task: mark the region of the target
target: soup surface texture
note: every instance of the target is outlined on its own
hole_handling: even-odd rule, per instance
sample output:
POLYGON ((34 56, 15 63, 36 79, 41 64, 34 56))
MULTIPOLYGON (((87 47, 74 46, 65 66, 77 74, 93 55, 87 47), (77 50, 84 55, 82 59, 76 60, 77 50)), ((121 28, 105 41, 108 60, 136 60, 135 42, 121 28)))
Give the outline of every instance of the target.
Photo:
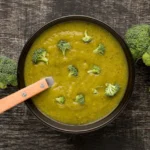
POLYGON ((33 102, 39 110, 47 116, 57 121, 67 124, 78 125, 90 123, 103 118, 110 114, 118 105, 124 95, 127 86, 128 78, 128 67, 126 58, 121 46, 115 38, 107 31, 101 27, 97 25, 90 23, 82 21, 70 21, 55 25, 44 32, 36 39, 31 48, 28 54, 26 59, 24 71, 25 81, 26 86, 31 84, 45 77, 52 76, 54 79, 55 83, 51 88, 36 96, 32 98, 33 102), (35 50, 40 48, 44 48, 47 52, 47 57, 49 60, 48 64, 41 62, 35 65, 32 61, 32 56, 35 50), (105 94, 106 83, 119 84, 120 88, 119 92, 114 96, 110 97, 105 94), (71 46, 71 49, 66 51, 66 56, 63 56, 62 52, 58 49, 57 44, 61 40, 65 40, 69 42, 71 46), (74 65, 78 70, 78 76, 68 76, 68 65, 74 65), (93 50, 96 49, 100 42, 105 46, 105 54, 97 54, 93 53, 93 50), (98 65, 101 69, 100 74, 86 73, 91 69, 93 65, 98 65), (85 98, 85 103, 81 105, 74 100, 78 94, 83 94, 85 98), (82 39, 84 36, 85 29, 92 38, 92 41, 88 43, 84 43, 82 39), (56 98, 64 95, 65 99, 65 103, 61 104, 56 102, 56 98), (98 92, 94 94, 93 91, 96 87, 98 92))

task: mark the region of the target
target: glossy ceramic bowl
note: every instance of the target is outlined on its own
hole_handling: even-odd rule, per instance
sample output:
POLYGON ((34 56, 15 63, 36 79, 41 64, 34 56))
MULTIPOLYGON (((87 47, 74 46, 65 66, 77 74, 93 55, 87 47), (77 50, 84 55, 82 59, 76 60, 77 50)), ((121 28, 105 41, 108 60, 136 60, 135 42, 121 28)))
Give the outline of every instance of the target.
POLYGON ((51 127, 55 128, 55 129, 63 132, 72 133, 83 133, 90 132, 97 129, 101 128, 105 126, 117 117, 125 107, 127 104, 132 93, 134 84, 134 78, 135 74, 134 69, 134 63, 130 52, 125 42, 118 33, 117 33, 110 27, 104 23, 96 19, 86 16, 66 16, 58 19, 56 19, 50 22, 37 31, 28 41, 25 45, 20 56, 18 67, 18 77, 19 89, 23 88, 25 87, 24 74, 24 68, 26 57, 30 48, 37 37, 46 30, 59 23, 66 22, 64 21, 79 20, 89 22, 96 24, 102 27, 112 34, 118 41, 122 47, 123 50, 125 54, 128 64, 129 74, 129 78, 126 91, 120 103, 116 109, 110 114, 104 118, 88 124, 84 125, 69 125, 58 122, 48 117, 39 111, 34 104, 33 104, 31 99, 25 102, 28 107, 34 115, 38 118, 44 123, 51 127))

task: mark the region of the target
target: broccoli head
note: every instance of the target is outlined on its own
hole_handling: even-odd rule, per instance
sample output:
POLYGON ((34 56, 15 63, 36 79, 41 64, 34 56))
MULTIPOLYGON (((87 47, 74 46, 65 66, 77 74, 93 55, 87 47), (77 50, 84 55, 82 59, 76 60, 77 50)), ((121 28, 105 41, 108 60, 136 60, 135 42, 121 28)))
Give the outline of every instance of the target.
POLYGON ((16 86, 17 86, 18 82, 17 84, 17 63, 13 60, 9 58, 4 56, 0 56, 0 89, 4 89, 7 88, 7 85, 16 86))
POLYGON ((66 51, 71 49, 71 47, 70 43, 64 40, 60 40, 57 44, 58 49, 61 50, 64 56, 66 55, 66 51))
POLYGON ((110 97, 112 97, 116 95, 119 91, 120 90, 120 86, 117 84, 113 84, 115 85, 108 83, 106 85, 105 94, 110 97))
POLYGON ((91 70, 88 70, 89 75, 90 73, 95 74, 100 74, 101 69, 100 68, 100 67, 96 65, 95 64, 91 70))
POLYGON ((75 66, 71 65, 68 66, 69 76, 78 76, 78 70, 75 66))
POLYGON ((105 52, 105 48, 103 44, 99 44, 97 48, 93 51, 93 53, 98 54, 102 54, 102 56, 105 52))
POLYGON ((57 103, 62 104, 66 103, 65 102, 65 97, 61 96, 62 97, 58 97, 55 99, 57 103))
POLYGON ((92 41, 92 37, 87 34, 87 31, 84 32, 84 37, 82 38, 83 42, 88 43, 92 41))
POLYGON ((130 50, 132 54, 134 59, 136 60, 142 57, 142 56, 147 50, 150 45, 150 25, 142 24, 140 25, 136 25, 128 29, 125 35, 125 39, 130 50))
POLYGON ((75 101, 76 102, 82 105, 85 103, 85 98, 83 94, 80 94, 76 96, 75 101))
POLYGON ((150 66, 150 45, 148 49, 144 54, 143 53, 142 59, 144 63, 146 66, 150 66))
POLYGON ((47 60, 46 55, 47 53, 45 49, 40 48, 40 49, 35 50, 32 56, 32 61, 34 64, 38 64, 39 62, 43 62, 47 64, 48 64, 48 58, 47 60))

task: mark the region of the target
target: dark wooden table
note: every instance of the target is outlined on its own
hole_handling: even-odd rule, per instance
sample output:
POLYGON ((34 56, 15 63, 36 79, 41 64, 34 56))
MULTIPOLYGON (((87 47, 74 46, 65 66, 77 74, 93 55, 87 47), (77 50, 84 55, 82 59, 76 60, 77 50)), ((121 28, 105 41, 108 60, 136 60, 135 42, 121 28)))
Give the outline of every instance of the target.
MULTIPOLYGON (((150 82, 150 69, 144 66, 140 60, 136 65, 136 80, 133 95, 128 105, 122 114, 111 124, 104 128, 89 134, 75 136, 66 134, 60 133, 44 125, 32 115, 24 104, 22 104, 12 109, 0 116, 0 150, 150 150, 150 94, 149 90, 150 82)), ((150 23, 150 0, 0 0, 0 55, 5 55, 15 59, 17 62, 21 51, 26 41, 34 32, 46 23, 58 17, 66 15, 77 14, 88 15, 94 17, 103 21, 111 26, 123 36, 127 28, 134 24, 143 23, 150 23)), ((6 96, 18 89, 15 88, 10 88, 4 91, 0 90, 0 97, 6 96)))

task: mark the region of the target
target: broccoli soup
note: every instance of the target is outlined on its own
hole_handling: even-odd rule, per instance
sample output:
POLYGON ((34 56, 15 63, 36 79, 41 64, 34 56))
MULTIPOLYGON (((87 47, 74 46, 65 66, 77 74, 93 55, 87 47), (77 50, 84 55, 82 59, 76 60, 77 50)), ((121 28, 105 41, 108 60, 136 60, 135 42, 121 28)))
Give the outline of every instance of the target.
POLYGON ((123 97, 126 90, 128 79, 128 67, 126 58, 121 46, 118 42, 108 31, 97 25, 88 22, 78 21, 70 21, 55 25, 44 32, 36 39, 28 53, 25 64, 24 73, 26 86, 31 84, 47 76, 53 76, 55 83, 51 88, 32 98, 33 102, 40 111, 47 116, 55 120, 66 124, 79 125, 90 123, 103 118, 110 114, 118 105, 123 97))

